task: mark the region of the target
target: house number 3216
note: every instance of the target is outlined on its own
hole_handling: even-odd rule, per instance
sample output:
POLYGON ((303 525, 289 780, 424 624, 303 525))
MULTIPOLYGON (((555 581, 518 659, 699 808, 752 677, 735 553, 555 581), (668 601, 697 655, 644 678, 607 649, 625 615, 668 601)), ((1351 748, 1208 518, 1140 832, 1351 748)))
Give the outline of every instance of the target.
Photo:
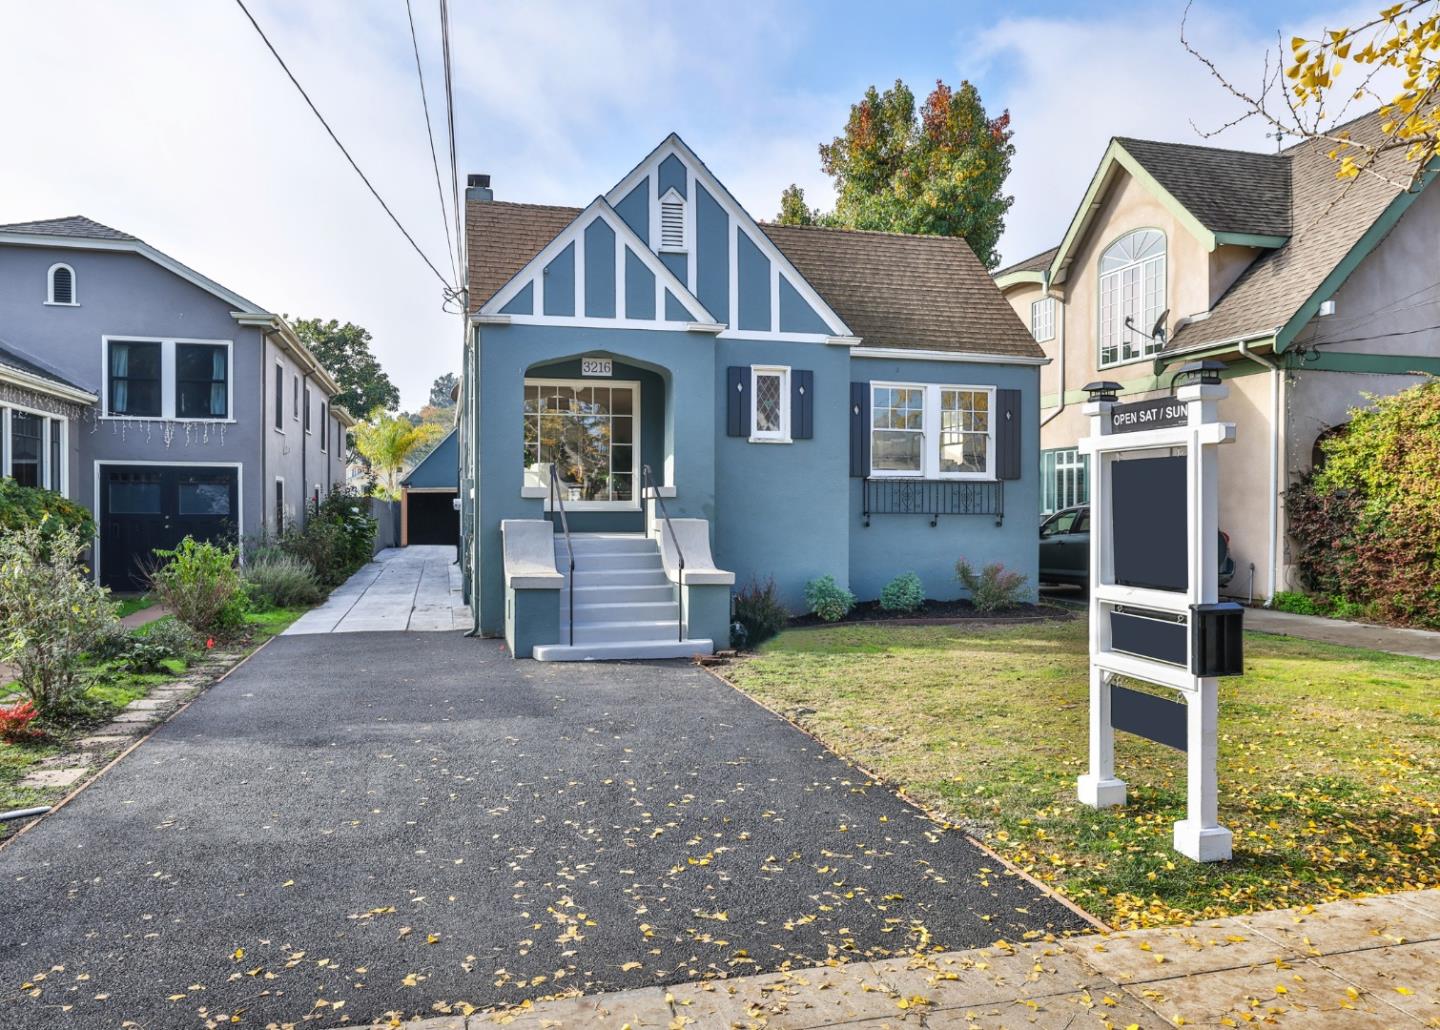
POLYGON ((582 376, 601 377, 610 377, 613 373, 613 364, 611 359, 587 358, 582 358, 581 365, 582 376))

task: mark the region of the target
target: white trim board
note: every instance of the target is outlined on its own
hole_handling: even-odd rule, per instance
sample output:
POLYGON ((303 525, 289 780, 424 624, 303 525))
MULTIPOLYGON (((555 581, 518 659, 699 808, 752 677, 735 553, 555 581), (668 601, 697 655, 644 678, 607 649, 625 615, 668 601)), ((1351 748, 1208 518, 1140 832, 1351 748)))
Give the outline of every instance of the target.
MULTIPOLYGON (((672 132, 613 187, 604 196, 611 204, 618 203, 646 176, 656 172, 666 157, 675 154, 687 167, 687 206, 690 279, 695 282, 695 211, 697 207, 695 185, 697 180, 729 214, 732 225, 747 233, 755 245, 770 259, 773 277, 777 268, 785 271, 793 286, 837 336, 852 336, 851 330, 784 254, 759 228, 758 224, 697 155, 677 134, 672 132)), ((737 316, 735 288, 736 242, 728 239, 731 267, 731 313, 721 320, 734 325, 737 316)), ((653 177, 650 200, 653 207, 658 207, 657 182, 653 177)), ((772 306, 772 326, 778 327, 778 302, 772 306)), ((778 286, 772 284, 772 297, 778 292, 778 286)), ((656 228, 653 214, 652 229, 656 228)))
POLYGON ((1049 364, 1052 359, 1048 357, 1032 357, 988 354, 975 352, 926 350, 902 348, 882 348, 855 346, 850 351, 851 357, 897 360, 936 361, 1037 366, 1049 364))
POLYGON ((584 272, 585 229, 597 219, 602 220, 636 255, 656 277, 657 286, 655 319, 641 321, 625 319, 625 325, 651 327, 655 325, 684 326, 690 322, 671 322, 665 318, 664 288, 673 293, 696 323, 713 324, 713 318, 694 295, 635 233, 604 197, 597 197, 480 308, 479 316, 500 316, 504 307, 530 283, 534 282, 532 315, 508 315, 513 322, 523 318, 550 324, 566 324, 565 320, 603 325, 622 325, 619 314, 625 310, 625 263, 622 259, 615 268, 616 318, 587 318, 584 314, 585 285, 584 272), (571 244, 575 245, 573 316, 544 316, 544 269, 571 244))

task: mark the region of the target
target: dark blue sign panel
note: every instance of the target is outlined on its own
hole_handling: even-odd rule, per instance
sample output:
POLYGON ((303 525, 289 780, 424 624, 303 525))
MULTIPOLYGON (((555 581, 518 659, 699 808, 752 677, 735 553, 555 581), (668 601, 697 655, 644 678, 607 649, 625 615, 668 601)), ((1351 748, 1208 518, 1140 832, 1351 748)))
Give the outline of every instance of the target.
POLYGON ((1111 486, 1112 533, 1115 582, 1120 585, 1183 592, 1188 589, 1187 522, 1187 459, 1183 456, 1118 460, 1111 462, 1111 486))
POLYGON ((1187 704, 1169 700, 1147 693, 1114 684, 1111 688, 1111 724, 1114 729, 1134 734, 1181 751, 1187 751, 1187 704))
POLYGON ((1187 420, 1187 404, 1172 397, 1154 399, 1114 405, 1111 410, 1111 433, 1124 433, 1184 425, 1187 420))

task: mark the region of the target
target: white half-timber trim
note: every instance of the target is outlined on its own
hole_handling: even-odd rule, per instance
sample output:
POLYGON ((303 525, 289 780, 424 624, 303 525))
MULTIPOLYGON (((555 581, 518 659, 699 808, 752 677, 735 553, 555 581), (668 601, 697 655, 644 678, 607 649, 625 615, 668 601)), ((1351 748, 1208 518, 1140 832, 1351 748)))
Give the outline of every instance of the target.
MULTIPOLYGON (((598 197, 481 307, 479 314, 485 316, 499 315, 504 307, 530 283, 534 282, 534 307, 531 315, 510 314, 511 324, 580 325, 595 327, 653 327, 658 323, 674 327, 687 324, 666 319, 663 288, 669 288, 695 322, 710 324, 713 320, 702 304, 635 233, 604 197, 598 197), (627 245, 657 278, 657 307, 655 319, 642 321, 616 318, 585 318, 584 313, 584 230, 597 219, 604 221, 616 235, 622 246, 627 245), (543 307, 544 269, 572 243, 575 248, 575 281, 574 316, 545 316, 543 307)), ((616 291, 615 308, 617 314, 625 310, 625 262, 619 261, 615 270, 614 285, 616 291)))
POLYGON ((963 351, 942 351, 900 348, 883 348, 856 346, 850 352, 852 357, 897 360, 938 361, 1039 366, 1049 364, 1052 359, 1045 357, 1012 356, 963 351))
MULTIPOLYGON (((698 207, 697 182, 726 210, 732 224, 746 232, 772 265, 787 275, 792 285, 827 325, 833 334, 843 336, 851 334, 847 325, 800 273, 784 254, 759 228, 755 221, 729 191, 677 134, 672 133, 604 195, 611 204, 619 202, 647 176, 651 177, 651 204, 659 207, 655 195, 659 166, 671 154, 678 156, 687 168, 687 242, 695 241, 695 220, 698 207)), ((735 326, 737 319, 735 287, 735 240, 731 238, 726 241, 730 249, 731 281, 731 313, 721 320, 735 326)), ((697 246, 689 246, 689 274, 691 283, 695 282, 697 246)), ((778 301, 772 308, 772 325, 778 326, 778 301)), ((652 236, 659 218, 657 214, 652 219, 652 236)), ((790 339, 792 334, 779 334, 782 339, 790 339)), ((772 297, 779 287, 773 286, 772 297)))

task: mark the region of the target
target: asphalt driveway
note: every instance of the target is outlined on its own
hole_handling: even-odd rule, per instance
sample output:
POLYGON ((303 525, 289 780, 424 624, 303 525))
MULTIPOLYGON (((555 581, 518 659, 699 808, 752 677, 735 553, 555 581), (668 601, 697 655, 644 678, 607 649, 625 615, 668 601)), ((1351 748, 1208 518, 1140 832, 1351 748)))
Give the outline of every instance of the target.
POLYGON ((1075 915, 1003 869, 960 834, 945 832, 810 738, 699 669, 680 664, 552 665, 508 660, 496 643, 436 632, 283 636, 189 707, 69 805, 0 851, 0 1027, 185 1027, 239 1019, 241 1025, 366 1023, 388 1012, 433 1015, 464 1002, 480 1007, 573 990, 595 992, 928 948, 956 949, 1084 925, 1075 915))

